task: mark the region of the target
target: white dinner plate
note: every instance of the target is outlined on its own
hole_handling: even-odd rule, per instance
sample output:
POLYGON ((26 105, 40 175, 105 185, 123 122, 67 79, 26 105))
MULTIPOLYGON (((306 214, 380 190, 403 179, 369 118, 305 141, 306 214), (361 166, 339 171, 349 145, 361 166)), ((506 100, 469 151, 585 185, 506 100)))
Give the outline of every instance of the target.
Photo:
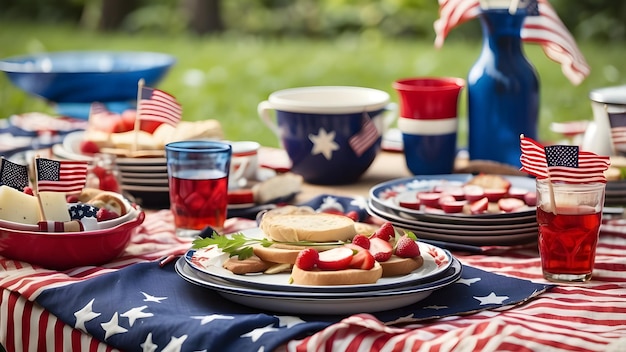
MULTIPOLYGON (((497 221, 506 223, 516 218, 524 218, 530 215, 534 216, 535 207, 526 207, 519 211, 504 213, 490 213, 473 215, 462 213, 439 214, 426 212, 419 210, 407 208, 399 205, 398 199, 406 197, 410 197, 421 191, 427 191, 436 186, 445 184, 461 186, 476 176, 469 174, 446 174, 444 175, 428 175, 411 177, 398 179, 381 183, 371 188, 369 194, 369 199, 378 204, 389 209, 390 211, 399 212, 416 220, 429 220, 447 221, 459 223, 464 223, 468 221, 479 222, 486 222, 497 221)), ((535 190, 535 182, 533 178, 514 176, 501 176, 510 182, 512 187, 531 191, 535 190)))
POLYGON ((371 215, 379 217, 383 219, 414 228, 418 228, 427 231, 440 234, 461 235, 472 236, 476 235, 483 236, 496 236, 537 232, 538 225, 534 216, 526 223, 507 225, 463 225, 443 223, 427 222, 420 221, 403 218, 379 209, 369 201, 366 210, 371 215))
MULTIPOLYGON (((226 255, 211 261, 206 265, 202 265, 195 255, 196 249, 191 249, 183 256, 187 263, 194 269, 205 274, 251 287, 256 287, 270 290, 287 291, 326 292, 366 291, 370 292, 418 283, 426 282, 438 277, 450 267, 453 258, 449 251, 440 248, 426 243, 418 242, 424 262, 422 266, 411 273, 403 276, 381 278, 375 284, 351 285, 319 286, 299 285, 290 283, 290 273, 282 273, 269 275, 265 274, 255 274, 237 275, 222 267, 223 262, 227 259, 226 255)), ((257 228, 241 231, 246 236, 252 238, 263 238, 263 232, 257 228)))
POLYGON ((293 314, 328 314, 337 315, 363 313, 371 313, 404 307, 418 302, 426 298, 435 291, 452 284, 460 278, 462 271, 462 267, 459 261, 454 257, 450 266, 440 279, 424 284, 371 292, 317 293, 270 290, 266 290, 240 285, 236 283, 207 275, 201 277, 202 273, 190 268, 184 258, 179 258, 175 266, 176 272, 185 280, 193 284, 215 290, 223 297, 234 302, 266 311, 272 311, 293 314))

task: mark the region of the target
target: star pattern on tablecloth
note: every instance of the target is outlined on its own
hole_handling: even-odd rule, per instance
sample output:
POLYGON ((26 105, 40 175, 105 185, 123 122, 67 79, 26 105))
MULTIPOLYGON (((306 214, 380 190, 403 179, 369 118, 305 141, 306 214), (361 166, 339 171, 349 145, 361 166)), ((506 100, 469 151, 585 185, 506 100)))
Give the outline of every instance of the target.
POLYGON ((460 279, 456 281, 456 283, 463 284, 467 286, 469 286, 472 284, 481 280, 481 278, 460 278, 460 279))
POLYGON ((279 327, 283 327, 290 328, 296 325, 300 324, 305 323, 305 321, 295 316, 274 316, 279 319, 278 325, 279 327))
POLYGON ((324 129, 320 128, 317 135, 309 134, 309 138, 313 144, 311 151, 312 155, 322 154, 327 160, 331 160, 333 152, 340 149, 339 145, 334 141, 336 133, 335 131, 328 132, 324 129))
POLYGON ((241 337, 250 337, 252 341, 252 342, 256 342, 262 335, 266 333, 279 331, 279 329, 274 327, 274 323, 267 325, 264 327, 254 329, 246 334, 242 334, 241 337))
POLYGON ((101 313, 95 313, 93 310, 93 304, 95 300, 94 298, 83 307, 79 310, 74 313, 76 320, 74 327, 79 330, 86 332, 85 323, 101 315, 101 313))
POLYGON ((153 296, 147 293, 143 292, 141 292, 145 297, 144 302, 150 302, 161 303, 161 301, 167 299, 167 297, 159 297, 153 296))
POLYGON ((148 307, 144 305, 144 306, 139 307, 135 307, 119 315, 122 317, 128 318, 129 324, 132 327, 134 323, 137 319, 145 318, 154 316, 154 314, 150 313, 142 312, 148 307))
POLYGON ((110 337, 117 334, 121 333, 125 333, 129 330, 119 325, 119 319, 117 311, 111 318, 108 322, 102 323, 100 324, 104 331, 105 331, 105 335, 104 339, 105 341, 110 337))
POLYGON ((509 298, 508 296, 498 296, 493 292, 492 291, 489 295, 485 296, 473 296, 473 298, 479 301, 480 305, 497 304, 502 304, 505 300, 509 298))
POLYGON ((212 315, 196 316, 192 316, 191 318, 200 320, 200 325, 205 325, 219 319, 225 319, 230 320, 234 319, 234 317, 226 315, 218 314, 210 314, 212 315))

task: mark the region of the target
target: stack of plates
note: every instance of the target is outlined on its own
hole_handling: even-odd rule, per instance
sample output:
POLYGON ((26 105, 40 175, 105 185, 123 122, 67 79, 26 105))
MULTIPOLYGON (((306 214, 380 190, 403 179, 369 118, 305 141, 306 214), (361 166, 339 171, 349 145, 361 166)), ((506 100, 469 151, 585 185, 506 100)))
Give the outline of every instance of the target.
MULTIPOLYGON (((116 161, 121 177, 122 188, 124 192, 129 194, 140 204, 146 208, 165 208, 169 207, 169 193, 166 158, 164 157, 128 158, 117 157, 116 161)), ((83 139, 84 133, 82 130, 68 134, 64 139, 62 144, 55 144, 52 148, 53 155, 61 159, 91 161, 91 157, 81 153, 80 148, 80 143, 83 139)))
MULTIPOLYGON (((225 298, 234 302, 260 309, 293 314, 349 314, 381 311, 403 307, 421 301, 437 290, 452 284, 460 278, 462 267, 459 261, 446 250, 427 244, 419 243, 421 252, 424 259, 424 265, 407 275, 380 279, 375 284, 325 286, 310 286, 290 284, 290 273, 237 275, 221 267, 224 259, 219 258, 210 265, 201 265, 194 258, 195 250, 190 250, 176 262, 176 271, 184 280, 199 286, 213 289, 225 298)), ((260 239, 263 235, 259 228, 242 231, 248 237, 260 239)))
MULTIPOLYGON (((420 238, 452 243, 483 246, 515 245, 536 242, 538 234, 538 226, 536 222, 536 213, 534 207, 526 207, 519 211, 508 213, 494 213, 475 215, 463 214, 430 213, 400 206, 398 200, 413 196, 419 191, 426 191, 443 182, 462 185, 475 176, 468 174, 445 175, 419 176, 394 180, 382 183, 372 187, 369 194, 368 209, 371 215, 377 216, 390 222, 397 226, 413 232, 420 238)), ((511 176, 502 176, 511 182, 512 187, 535 191, 535 181, 531 178, 511 176)))

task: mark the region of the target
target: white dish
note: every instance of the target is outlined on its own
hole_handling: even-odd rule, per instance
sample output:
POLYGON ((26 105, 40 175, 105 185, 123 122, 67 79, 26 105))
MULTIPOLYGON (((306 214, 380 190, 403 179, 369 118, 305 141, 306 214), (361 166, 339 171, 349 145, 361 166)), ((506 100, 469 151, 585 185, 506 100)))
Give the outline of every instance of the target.
MULTIPOLYGON (((365 291, 369 292, 418 283, 427 281, 440 275, 448 269, 452 262, 452 256, 448 251, 432 245, 419 242, 420 250, 425 263, 410 274, 402 276, 381 278, 375 284, 353 285, 321 286, 298 285, 290 283, 290 273, 283 273, 270 275, 260 274, 236 275, 221 266, 226 258, 222 257, 208 265, 203 265, 194 260, 193 256, 197 250, 191 249, 183 256, 187 263, 194 269, 205 274, 240 284, 272 290, 291 291, 324 292, 365 291)), ((263 238, 263 232, 257 228, 240 231, 246 236, 252 238, 263 238)))
POLYGON ((248 287, 207 275, 203 276, 198 272, 190 268, 184 258, 180 258, 176 263, 175 268, 178 274, 185 280, 196 285, 216 290, 223 297, 234 302, 259 309, 292 314, 328 314, 337 315, 363 313, 371 313, 404 307, 418 302, 428 297, 432 292, 452 284, 460 278, 462 271, 462 267, 459 261, 454 258, 451 266, 440 279, 424 284, 394 289, 370 292, 352 292, 320 294, 316 293, 268 290, 248 287))
POLYGON ((444 233, 450 232, 468 234, 477 233, 491 235, 499 235, 508 233, 525 232, 537 229, 536 215, 529 216, 525 222, 504 225, 487 223, 485 224, 473 224, 475 223, 463 224, 415 220, 410 217, 403 217, 392 212, 387 212, 378 205, 370 201, 367 204, 367 210, 374 215, 386 219, 388 219, 418 227, 444 233))
MULTIPOLYGON (((73 160, 85 160, 90 161, 91 157, 83 155, 80 151, 80 143, 84 137, 84 131, 77 131, 66 134, 62 144, 53 146, 53 153, 61 157, 73 160)), ((156 165, 166 163, 166 158, 162 157, 148 158, 132 158, 118 157, 116 161, 118 165, 147 165, 151 164, 156 165)))
MULTIPOLYGON (((418 176, 393 180, 381 183, 371 188, 369 194, 369 199, 378 204, 385 207, 394 212, 401 212, 410 216, 417 220, 432 219, 436 219, 452 221, 463 223, 467 221, 503 221, 507 222, 519 217, 526 217, 530 215, 534 215, 535 207, 527 207, 520 211, 505 213, 492 213, 473 215, 461 213, 447 214, 436 214, 408 208, 400 206, 398 200, 399 198, 415 196, 416 192, 430 190, 435 186, 440 185, 445 183, 459 186, 469 181, 475 175, 467 174, 446 174, 444 175, 436 175, 418 176)), ((513 187, 533 191, 535 190, 535 183, 533 179, 527 177, 509 176, 501 176, 508 180, 513 187)))

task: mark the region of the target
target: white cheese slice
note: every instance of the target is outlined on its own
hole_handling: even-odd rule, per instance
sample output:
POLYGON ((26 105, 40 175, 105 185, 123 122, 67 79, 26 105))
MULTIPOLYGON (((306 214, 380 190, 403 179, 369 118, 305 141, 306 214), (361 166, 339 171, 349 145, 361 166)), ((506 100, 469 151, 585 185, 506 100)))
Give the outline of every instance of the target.
POLYGON ((37 225, 39 219, 39 207, 37 198, 8 186, 2 185, 0 188, 0 219, 23 224, 37 225))
POLYGON ((42 216, 44 220, 63 222, 70 221, 71 219, 68 209, 65 192, 47 192, 39 192, 39 196, 41 203, 42 216))

